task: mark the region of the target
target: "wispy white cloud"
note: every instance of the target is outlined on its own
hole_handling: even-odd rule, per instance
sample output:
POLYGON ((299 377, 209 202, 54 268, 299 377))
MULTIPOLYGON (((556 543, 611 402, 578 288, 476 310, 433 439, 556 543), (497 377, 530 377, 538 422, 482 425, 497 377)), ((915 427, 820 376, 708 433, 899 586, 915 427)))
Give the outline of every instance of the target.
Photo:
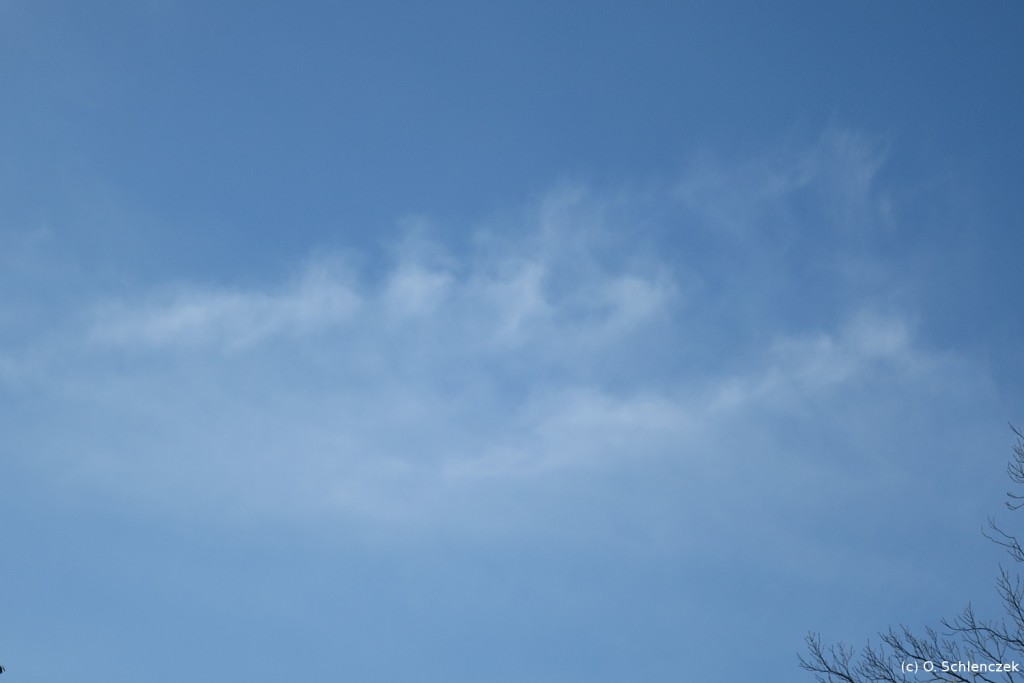
MULTIPOLYGON (((878 224, 887 220, 873 185, 879 157, 874 147, 856 136, 831 135, 813 149, 737 171, 723 167, 709 178, 690 176, 672 196, 606 199, 576 187, 555 192, 515 218, 491 221, 462 243, 418 225, 373 268, 355 269, 347 261, 319 258, 286 282, 246 288, 172 282, 129 296, 96 298, 86 309, 84 329, 65 329, 67 340, 87 338, 87 345, 49 338, 50 363, 34 363, 35 387, 59 404, 60 429, 37 429, 33 453, 99 488, 180 514, 320 515, 414 527, 549 525, 551 516, 578 506, 617 506, 615 515, 645 515, 642 525, 679 532, 710 495, 735 504, 745 496, 761 497, 753 484, 731 479, 739 469, 770 478, 783 461, 793 482, 829 476, 827 457, 794 441, 797 431, 816 439, 870 421, 879 435, 858 435, 845 448, 851 458, 859 440, 906 442, 905 427, 877 409, 898 404, 932 411, 946 386, 988 402, 984 377, 972 378, 966 361, 927 346, 916 332, 913 311, 892 304, 881 290, 835 286, 832 270, 806 275, 797 249, 774 253, 777 269, 750 268, 767 238, 735 239, 734 229, 762 230, 785 212, 796 222, 806 188, 836 187, 848 208, 830 218, 831 190, 812 197, 814 221, 786 228, 806 232, 860 211, 878 224), (833 286, 842 294, 808 311, 797 307, 804 292, 833 286), (619 500, 615 482, 641 480, 650 499, 619 500), (635 238, 634 226, 659 222, 655 247, 635 238), (741 191, 751 176, 756 180, 751 197, 741 191), (701 248, 687 251, 697 232, 701 248)), ((855 248, 844 238, 833 243, 838 260, 855 248)), ((795 485, 781 479, 773 485, 794 495, 795 485)), ((865 478, 880 464, 877 458, 865 460, 865 478)), ((19 359, 7 353, 2 367, 15 368, 19 359)))
POLYGON ((931 354, 915 347, 907 321, 896 316, 882 316, 872 312, 860 311, 847 320, 834 332, 782 337, 772 340, 761 371, 721 380, 709 404, 715 410, 736 410, 747 404, 760 403, 777 407, 788 406, 795 402, 798 409, 810 399, 828 391, 841 390, 844 385, 883 373, 902 378, 926 368, 931 369, 940 361, 931 354))
POLYGON ((806 239, 808 231, 858 232, 877 227, 880 220, 889 220, 887 195, 874 182, 887 157, 887 146, 862 134, 847 130, 833 128, 824 132, 816 144, 794 149, 789 147, 763 157, 738 163, 723 162, 712 156, 705 156, 694 163, 675 188, 676 196, 713 225, 739 238, 748 240, 767 228, 775 237, 800 235, 806 239), (804 201, 804 207, 821 213, 799 216, 794 205, 807 195, 817 196, 817 201, 804 201))
POLYGON ((141 302, 107 301, 98 304, 88 336, 95 343, 117 346, 215 346, 223 348, 243 347, 277 335, 306 333, 349 321, 360 306, 360 298, 337 273, 320 266, 308 268, 299 281, 278 291, 235 291, 184 286, 141 302))
MULTIPOLYGON (((419 228, 380 277, 362 279, 340 260, 321 259, 306 267, 293 283, 262 289, 232 289, 180 283, 141 296, 102 300, 94 306, 87 337, 98 346, 243 349, 280 336, 299 336, 350 326, 347 336, 378 339, 401 338, 406 324, 433 325, 436 333, 464 335, 469 346, 501 353, 515 347, 569 342, 602 345, 657 318, 666 318, 678 299, 679 289, 666 267, 618 254, 608 261, 602 247, 587 244, 571 211, 594 212, 591 200, 576 189, 563 198, 545 200, 535 219, 527 219, 523 237, 490 238, 485 246, 454 257, 445 247, 426 238, 419 228), (567 252, 565 242, 575 241, 567 252)), ((601 228, 596 226, 591 234, 598 241, 601 228)))

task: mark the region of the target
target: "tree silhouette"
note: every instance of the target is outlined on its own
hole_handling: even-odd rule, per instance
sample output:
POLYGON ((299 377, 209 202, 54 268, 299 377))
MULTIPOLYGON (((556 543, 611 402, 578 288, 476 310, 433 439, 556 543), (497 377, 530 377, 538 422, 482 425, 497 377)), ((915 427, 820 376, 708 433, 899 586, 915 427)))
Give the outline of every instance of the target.
MULTIPOLYGON (((908 683, 912 681, 941 681, 967 683, 1024 681, 1024 585, 1019 575, 1001 567, 995 586, 1005 612, 1001 618, 990 620, 980 619, 969 604, 956 618, 941 621, 941 629, 928 628, 921 634, 916 634, 905 626, 879 634, 880 644, 868 644, 859 651, 840 642, 829 646, 824 646, 818 633, 810 633, 805 639, 807 653, 799 657, 800 667, 814 674, 820 683, 908 683)), ((1016 563, 1024 563, 1024 549, 1015 535, 1005 532, 990 518, 985 536, 1005 549, 1016 563)), ((1007 467, 1008 475, 1013 484, 1024 485, 1024 432, 1011 424, 1017 440, 1013 447, 1013 457, 1007 467)), ((1013 511, 1024 507, 1024 495, 1009 492, 1006 506, 1013 511)))

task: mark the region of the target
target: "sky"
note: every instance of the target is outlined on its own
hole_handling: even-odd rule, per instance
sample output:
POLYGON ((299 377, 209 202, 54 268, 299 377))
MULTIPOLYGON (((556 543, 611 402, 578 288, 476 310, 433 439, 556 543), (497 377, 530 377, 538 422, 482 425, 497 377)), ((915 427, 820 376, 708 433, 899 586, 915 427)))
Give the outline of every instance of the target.
POLYGON ((292 681, 557 683, 811 681, 796 665, 807 632, 860 645, 893 625, 930 626, 972 604, 982 614, 997 614, 994 578, 1004 555, 980 533, 990 515, 1012 530, 1023 522, 1005 510, 1006 470, 1024 399, 1024 192, 1024 9, 1015 2, 260 2, 0 0, 0 655, 6 682, 292 681))

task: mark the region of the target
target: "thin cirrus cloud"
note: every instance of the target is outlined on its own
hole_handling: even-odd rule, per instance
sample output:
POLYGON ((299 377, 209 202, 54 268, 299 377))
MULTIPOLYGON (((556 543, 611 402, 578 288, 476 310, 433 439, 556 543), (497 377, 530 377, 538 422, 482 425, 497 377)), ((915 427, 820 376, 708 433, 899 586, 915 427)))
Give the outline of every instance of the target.
POLYGON ((255 344, 267 338, 285 334, 304 334, 344 322, 352 317, 360 303, 359 296, 333 273, 321 268, 310 268, 298 282, 277 292, 257 292, 214 290, 185 287, 175 293, 160 297, 155 301, 132 305, 121 302, 104 302, 98 306, 88 337, 99 344, 115 346, 214 346, 231 349, 255 344))
MULTIPOLYGON (((558 244, 571 231, 580 240, 580 227, 568 216, 566 225, 554 225, 544 217, 532 236, 527 228, 526 247, 511 240, 459 256, 445 253, 441 246, 410 236, 397 259, 376 282, 361 278, 339 258, 310 262, 292 284, 260 290, 232 290, 182 285, 134 300, 101 301, 94 307, 87 338, 99 347, 239 350, 281 337, 296 338, 349 327, 347 335, 414 346, 419 337, 434 337, 444 327, 449 335, 462 336, 466 347, 500 353, 521 346, 547 347, 560 339, 601 345, 641 327, 652 318, 665 317, 679 295, 678 287, 659 265, 651 262, 600 264, 593 249, 563 253, 558 244), (420 334, 406 338, 408 325, 421 325, 420 334)), ((589 211, 588 201, 577 191, 554 194, 545 201, 540 213, 547 214, 552 204, 567 205, 559 210, 570 212, 577 205, 589 211)), ((594 227, 593 237, 605 227, 594 227)))
POLYGON ((724 163, 711 156, 701 157, 675 188, 676 196, 722 230, 738 238, 750 238, 753 233, 769 229, 776 235, 811 229, 836 233, 863 232, 890 222, 889 197, 876 187, 875 179, 886 160, 887 145, 857 132, 832 128, 826 131, 815 144, 779 150, 774 154, 738 163, 724 163), (802 193, 816 196, 815 208, 827 222, 817 226, 804 225, 795 211, 802 193))
POLYGON ((971 379, 970 361, 934 350, 916 337, 912 318, 869 289, 847 290, 840 284, 847 271, 801 271, 793 245, 803 231, 836 232, 830 258, 840 265, 855 247, 861 262, 871 231, 893 229, 886 204, 871 183, 882 153, 858 136, 835 133, 807 150, 702 177, 700 170, 661 196, 607 200, 579 188, 554 192, 509 225, 485 225, 463 245, 413 229, 378 271, 361 271, 342 259, 313 259, 291 282, 234 290, 188 284, 97 302, 88 308, 84 347, 72 352, 40 387, 62 401, 60 435, 40 434, 41 452, 60 462, 74 456, 74 474, 114 493, 182 515, 204 510, 229 514, 303 516, 311 513, 406 526, 552 526, 552 510, 615 506, 615 481, 638 481, 648 500, 620 502, 626 519, 640 510, 696 509, 709 498, 743 495, 728 473, 744 464, 769 478, 773 458, 825 477, 830 466, 820 454, 787 442, 793 415, 813 415, 815 435, 869 421, 896 446, 910 437, 895 419, 875 413, 880 405, 929 405, 937 388, 951 384, 988 401, 984 379, 971 379), (789 302, 771 297, 809 286, 848 292, 827 309, 787 318, 789 302), (844 196, 841 217, 863 216, 862 235, 851 243, 846 219, 827 222, 836 194, 844 196), (781 241, 764 254, 773 269, 742 269, 769 238, 781 241), (654 245, 630 238, 634 225, 660 222, 654 245), (765 169, 764 192, 742 195, 753 167, 765 169), (745 438, 765 445, 766 453, 744 452, 745 438), (736 301, 762 301, 755 317, 736 301), (693 234, 702 248, 686 251, 693 234))

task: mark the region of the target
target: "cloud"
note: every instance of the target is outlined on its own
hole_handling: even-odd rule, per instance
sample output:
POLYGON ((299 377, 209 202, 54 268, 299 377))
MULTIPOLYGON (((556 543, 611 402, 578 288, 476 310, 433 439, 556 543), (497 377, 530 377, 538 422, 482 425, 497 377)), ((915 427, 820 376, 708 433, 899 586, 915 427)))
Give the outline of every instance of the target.
POLYGON ((215 346, 223 348, 241 348, 281 334, 303 334, 343 323, 351 318, 360 305, 359 298, 336 272, 317 266, 306 270, 299 282, 275 292, 230 291, 183 286, 168 294, 156 295, 153 300, 134 304, 123 301, 106 301, 97 305, 88 336, 95 343, 114 346, 215 346))
MULTIPOLYGON (((864 216, 867 234, 891 229, 875 180, 881 152, 859 136, 832 134, 807 150, 687 178, 669 194, 600 193, 576 187, 557 190, 517 214, 487 220, 463 238, 417 223, 391 251, 352 258, 312 258, 291 280, 249 287, 162 282, 131 296, 97 296, 62 329, 67 339, 46 339, 47 358, 33 364, 34 390, 49 409, 17 426, 36 462, 113 496, 176 515, 341 519, 349 523, 423 529, 583 529, 588 513, 611 519, 628 537, 688 537, 688 518, 716 498, 727 508, 755 499, 776 507, 757 486, 767 481, 794 501, 807 481, 826 491, 842 457, 863 467, 845 486, 874 476, 932 415, 947 416, 962 399, 992 405, 984 376, 969 360, 929 346, 917 333, 915 311, 892 301, 884 284, 903 275, 892 271, 868 287, 849 287, 844 270, 807 268, 799 241, 831 233, 829 259, 839 264, 856 252, 887 273, 886 255, 872 252, 871 237, 848 239, 848 216, 864 216), (791 246, 764 249, 774 236, 785 233, 791 246), (902 412, 913 409, 925 417, 900 423, 902 412), (836 453, 823 457, 817 443, 829 443, 836 453)), ((6 352, 0 374, 10 376, 19 359, 6 352)), ((937 439, 950 436, 944 424, 929 424, 937 439)))
POLYGON ((758 158, 737 163, 724 162, 710 155, 697 159, 675 188, 675 196, 711 226, 738 239, 756 239, 758 235, 768 234, 777 239, 810 238, 815 232, 862 233, 890 222, 888 196, 876 186, 876 177, 888 154, 886 145, 865 135, 847 130, 830 128, 812 145, 797 148, 789 147, 758 158))
POLYGON ((415 263, 396 271, 389 280, 382 296, 382 305, 387 315, 398 321, 429 316, 445 303, 453 284, 453 278, 451 274, 441 271, 434 271, 415 263))
POLYGON ((928 353, 914 347, 907 322, 903 319, 860 310, 835 332, 778 338, 773 342, 763 370, 750 375, 727 379, 721 382, 710 404, 714 409, 733 410, 750 403, 765 403, 776 407, 796 403, 796 409, 804 408, 808 399, 830 391, 841 390, 844 385, 884 373, 905 377, 938 361, 928 353))

